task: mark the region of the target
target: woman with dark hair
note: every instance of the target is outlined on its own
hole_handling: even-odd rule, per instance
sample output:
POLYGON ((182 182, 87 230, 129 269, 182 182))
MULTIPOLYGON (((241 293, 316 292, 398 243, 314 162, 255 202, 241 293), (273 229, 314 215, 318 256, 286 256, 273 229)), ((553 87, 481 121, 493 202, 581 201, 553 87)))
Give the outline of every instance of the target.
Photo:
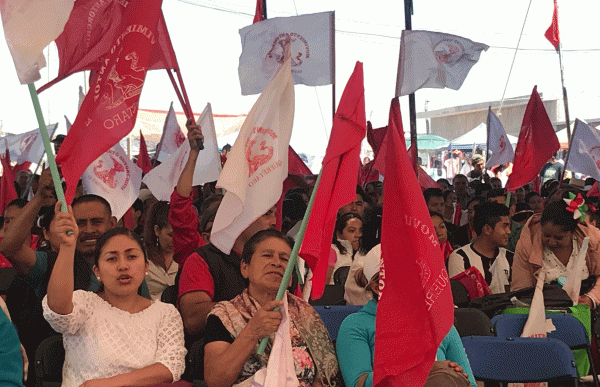
MULTIPOLYGON (((563 199, 548 203, 542 214, 534 214, 528 221, 524 227, 517 245, 512 268, 512 275, 511 290, 517 290, 528 287, 535 286, 536 279, 542 269, 545 271, 545 279, 547 283, 557 280, 561 276, 566 277, 574 265, 584 238, 590 238, 586 256, 586 264, 583 270, 582 279, 587 278, 591 275, 600 276, 600 233, 593 227, 584 222, 580 222, 563 199)), ((584 303, 594 309, 600 301, 600 283, 596 282, 595 286, 587 293, 579 297, 579 303, 584 303)))
POLYGON ((184 346, 183 325, 179 313, 173 305, 148 300, 137 293, 148 269, 148 261, 139 237, 126 228, 112 228, 98 239, 94 252, 94 273, 103 286, 97 293, 81 290, 74 291, 73 262, 79 231, 70 206, 67 213, 60 213, 60 201, 55 206, 55 220, 60 242, 60 250, 49 280, 47 294, 42 303, 45 318, 56 331, 62 334, 66 354, 63 369, 63 387, 79 387, 148 385, 178 381, 184 369, 186 350, 184 346))
POLYGON ((534 191, 528 192, 525 196, 524 202, 530 206, 534 213, 535 214, 540 214, 543 212, 544 206, 544 201, 541 195, 534 191))
MULTIPOLYGON (((364 267, 355 272, 355 281, 371 299, 361 310, 347 317, 341 324, 336 342, 338 359, 345 385, 349 387, 373 387, 373 364, 375 345, 376 315, 379 297, 379 274, 381 249, 378 245, 364 257, 364 267)), ((452 327, 438 349, 436 355, 436 361, 429 374, 425 387, 454 386, 476 386, 462 343, 456 328, 452 327)), ((402 351, 403 347, 399 346, 397 351, 402 351)), ((413 340, 418 341, 417 336, 413 340)))
POLYGON ((149 263, 148 273, 146 279, 151 299, 160 299, 163 291, 169 286, 174 285, 179 266, 174 260, 173 235, 173 230, 168 219, 169 207, 169 203, 165 201, 160 201, 152 204, 148 212, 144 227, 143 241, 148 255, 149 263))
MULTIPOLYGON (((241 273, 248 281, 248 287, 234 299, 217 303, 208 317, 205 331, 205 382, 210 387, 252 386, 256 382, 262 385, 269 364, 269 370, 277 361, 280 365, 279 374, 292 385, 303 387, 340 386, 339 371, 334 348, 324 325, 316 311, 302 299, 286 292, 283 302, 275 299, 292 250, 293 240, 276 230, 269 229, 258 232, 245 243, 241 258, 241 273), (270 336, 269 343, 261 356, 256 353, 259 341, 266 336, 270 336), (271 352, 276 350, 274 359, 270 359, 271 352)), ((277 385, 289 385, 280 381, 277 385)))
POLYGON ((361 250, 363 230, 362 217, 356 213, 349 212, 337 216, 332 243, 332 248, 335 252, 337 257, 334 267, 329 266, 325 283, 334 285, 334 275, 337 270, 343 267, 350 267, 355 258, 363 255, 361 250))

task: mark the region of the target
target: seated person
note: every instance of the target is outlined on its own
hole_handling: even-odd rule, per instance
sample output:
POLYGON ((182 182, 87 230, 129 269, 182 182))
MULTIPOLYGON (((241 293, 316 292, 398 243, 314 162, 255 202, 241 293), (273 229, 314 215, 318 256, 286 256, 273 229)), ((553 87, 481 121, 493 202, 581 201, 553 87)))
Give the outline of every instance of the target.
MULTIPOLYGON (((563 199, 548 204, 541 215, 535 213, 524 227, 516 250, 512 272, 511 290, 517 290, 528 287, 535 286, 537 277, 542 267, 546 270, 545 279, 546 283, 554 281, 561 276, 565 276, 574 263, 584 237, 590 237, 582 279, 586 279, 591 275, 600 276, 600 233, 595 227, 581 222, 574 217, 574 213, 567 210, 567 204, 563 199)), ((579 297, 579 303, 583 303, 594 309, 600 301, 600 284, 597 280, 595 286, 587 293, 579 297)))
POLYGON ((476 196, 469 200, 465 211, 467 215, 467 223, 457 228, 457 229, 454 235, 454 247, 459 248, 463 246, 468 245, 477 235, 475 232, 473 225, 474 214, 475 212, 475 207, 482 204, 486 201, 485 197, 481 196, 476 196))
POLYGON ((138 294, 138 289, 144 279, 149 264, 141 241, 137 235, 125 228, 113 228, 99 238, 95 248, 93 272, 102 286, 98 292, 79 290, 74 291, 73 270, 75 251, 79 230, 70 206, 68 213, 60 212, 60 203, 56 204, 55 214, 57 232, 61 239, 60 250, 49 280, 47 293, 42 302, 44 317, 55 330, 63 335, 65 354, 62 386, 68 387, 91 386, 127 386, 177 382, 184 370, 186 351, 181 317, 174 306, 157 301, 151 301, 138 294))
MULTIPOLYGON (((347 317, 341 324, 336 342, 338 359, 345 384, 348 387, 362 386, 369 387, 373 386, 373 367, 375 344, 376 315, 379 293, 379 279, 380 255, 369 253, 364 259, 364 267, 356 272, 356 281, 362 285, 365 292, 371 293, 372 299, 359 311, 347 317)), ((441 364, 435 362, 425 387, 437 387, 445 385, 462 386, 476 386, 462 343, 456 328, 452 327, 438 349, 436 356, 437 361, 447 361, 446 373, 442 376, 448 384, 441 384, 439 379, 434 381, 432 376, 441 364)))
POLYGON ((505 249, 511 231, 510 226, 509 209, 501 203, 488 202, 475 207, 474 226, 478 238, 472 243, 454 251, 449 257, 448 264, 448 273, 451 278, 471 267, 477 268, 488 284, 492 293, 504 293, 509 284, 510 274, 510 268, 513 258, 513 253, 505 249))
POLYGON ((26 374, 23 370, 28 371, 24 364, 28 362, 24 350, 21 345, 16 330, 12 323, 6 305, 0 296, 0 334, 2 338, 2 344, 0 347, 0 364, 3 364, 0 368, 0 385, 7 387, 23 387, 23 379, 26 374))
POLYGON ((328 267, 326 283, 331 285, 335 284, 334 275, 337 270, 343 267, 349 267, 355 259, 361 259, 363 255, 361 248, 361 241, 363 232, 362 217, 356 213, 349 212, 342 214, 338 214, 336 221, 332 243, 332 247, 336 254, 337 258, 334 267, 328 267))
POLYGON ((448 234, 445 222, 442 214, 434 212, 430 212, 430 214, 439 244, 440 249, 442 250, 445 262, 447 262, 450 254, 452 253, 453 249, 451 245, 448 240, 448 234))
MULTIPOLYGON (((258 343, 263 337, 271 335, 277 331, 282 320, 281 312, 273 309, 283 305, 283 301, 276 300, 276 295, 291 253, 293 240, 276 230, 265 230, 257 233, 245 244, 241 258, 241 272, 248 282, 247 288, 239 295, 230 301, 219 302, 210 313, 205 330, 205 382, 210 387, 250 386, 256 372, 267 366, 272 340, 263 355, 256 355, 258 343)), ((336 386, 339 378, 339 370, 334 348, 323 323, 312 307, 301 299, 286 292, 290 322, 290 330, 293 358, 296 374, 301 387, 314 386, 336 386)))

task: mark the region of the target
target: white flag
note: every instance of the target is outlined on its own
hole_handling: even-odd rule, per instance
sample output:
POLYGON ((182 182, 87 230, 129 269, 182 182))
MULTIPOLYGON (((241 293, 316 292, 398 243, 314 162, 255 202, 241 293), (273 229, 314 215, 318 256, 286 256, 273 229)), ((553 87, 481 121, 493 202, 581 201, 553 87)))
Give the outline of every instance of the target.
POLYGON ((488 112, 489 117, 488 121, 490 126, 489 131, 489 137, 488 142, 491 155, 486 164, 486 168, 490 168, 494 166, 512 162, 514 158, 514 152, 512 146, 509 141, 506 132, 498 118, 490 109, 488 112))
POLYGON ((70 129, 72 125, 72 124, 66 115, 64 115, 64 116, 66 123, 66 128, 67 134, 70 129))
POLYGON ((460 88, 473 65, 479 60, 481 51, 487 50, 489 46, 454 35, 428 31, 421 31, 406 30, 402 31, 397 87, 400 96, 408 95, 422 88, 449 88, 455 90, 460 88))
POLYGON ((290 46, 292 61, 292 73, 294 83, 315 86, 333 84, 333 64, 334 50, 332 37, 333 33, 334 12, 325 12, 292 17, 282 17, 265 20, 246 27, 240 30, 242 49, 239 64, 239 75, 242 95, 260 94, 284 62, 284 54, 286 47, 290 46))
MULTIPOLYGON (((217 180, 221 170, 221 166, 211 106, 209 102, 197 122, 201 127, 204 138, 204 150, 200 151, 194 171, 193 182, 194 186, 200 185, 217 180)), ((189 157, 190 149, 189 141, 185 141, 176 152, 158 166, 154 168, 144 177, 143 181, 148 187, 157 199, 162 200, 169 201, 174 188, 177 184, 179 177, 189 157)))
POLYGON ((159 157, 159 162, 165 160, 170 156, 174 154, 185 141, 186 139, 177 121, 176 115, 173 107, 173 103, 171 102, 170 108, 166 117, 165 120, 162 136, 160 141, 156 147, 156 152, 159 157))
POLYGON ((79 86, 79 94, 78 107, 78 111, 79 111, 83 102, 85 98, 85 93, 83 91, 83 87, 81 86, 79 86))
POLYGON ((217 183, 217 188, 225 188, 227 191, 216 215, 212 229, 211 243, 228 255, 236 239, 248 226, 275 205, 281 196, 284 180, 288 175, 288 149, 292 130, 295 106, 293 80, 291 74, 291 59, 288 55, 273 79, 267 86, 254 105, 243 124, 235 143, 228 155, 227 161, 217 183))
POLYGON ((33 83, 41 78, 39 71, 47 65, 43 53, 43 49, 58 37, 63 30, 74 4, 74 0, 1 0, 0 5, 0 11, 6 40, 14 62, 19 80, 21 84, 33 83))
POLYGON ((117 144, 110 149, 90 164, 82 176, 83 186, 84 190, 88 193, 97 195, 102 197, 108 201, 111 207, 112 215, 119 219, 124 215, 138 197, 141 184, 142 171, 138 166, 129 159, 121 146, 117 144))
POLYGON ((545 281, 545 270, 543 267, 539 273, 530 309, 529 315, 522 332, 521 337, 547 337, 547 333, 543 289, 545 281))
POLYGON ((600 180, 600 131, 590 126, 586 123, 576 118, 576 120, 570 147, 568 162, 565 168, 569 170, 591 176, 595 179, 600 180))
MULTIPOLYGON (((39 128, 31 131, 17 135, 5 137, 6 141, 0 147, 0 154, 4 155, 7 145, 9 150, 11 159, 19 164, 26 162, 39 163, 45 151, 39 128)), ((52 137, 58 125, 58 124, 47 125, 47 131, 50 138, 52 137)))

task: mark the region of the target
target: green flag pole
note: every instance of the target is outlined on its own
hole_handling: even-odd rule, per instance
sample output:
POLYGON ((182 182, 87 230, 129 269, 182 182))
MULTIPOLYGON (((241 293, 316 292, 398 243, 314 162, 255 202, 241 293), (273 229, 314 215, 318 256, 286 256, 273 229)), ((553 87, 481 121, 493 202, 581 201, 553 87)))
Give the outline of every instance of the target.
POLYGON ((58 200, 62 202, 61 211, 67 212, 67 207, 57 166, 55 160, 54 154, 52 150, 49 137, 46 126, 44 122, 43 116, 38 97, 37 92, 33 83, 28 83, 29 90, 34 107, 39 127, 48 161, 56 192, 58 200))
MULTIPOLYGON (((308 222, 309 217, 313 207, 314 201, 322 175, 322 170, 318 176, 303 219, 295 241, 294 246, 276 296, 276 300, 281 300, 283 297, 290 279, 292 273, 297 263, 298 254, 303 241, 308 222)), ((269 337, 265 336, 261 341, 257 353, 258 355, 262 355, 266 347, 269 337)), ((278 311, 278 308, 274 309, 278 311)))
POLYGON ((510 209, 511 193, 509 190, 507 193, 506 200, 506 204, 505 202, 506 207, 509 207, 510 209))

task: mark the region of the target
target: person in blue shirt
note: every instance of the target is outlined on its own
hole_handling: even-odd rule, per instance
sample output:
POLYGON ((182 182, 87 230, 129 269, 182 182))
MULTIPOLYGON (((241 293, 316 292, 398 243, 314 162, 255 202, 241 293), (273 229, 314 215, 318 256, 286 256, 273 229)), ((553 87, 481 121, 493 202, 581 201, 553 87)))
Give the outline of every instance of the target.
MULTIPOLYGON (((0 337, 2 337, 2 345, 0 345, 0 385, 7 387, 23 387, 23 359, 20 348, 20 342, 16 330, 8 316, 5 312, 2 305, 0 305, 0 337)), ((0 304, 4 303, 0 297, 0 304)))
MULTIPOLYGON (((341 324, 336 343, 338 360, 345 384, 349 387, 373 387, 373 369, 375 342, 375 325, 379 288, 379 273, 380 251, 376 248, 365 256, 364 269, 357 271, 355 278, 360 286, 364 286, 366 292, 372 292, 373 298, 359 311, 347 317, 341 324)), ((456 329, 453 325, 438 349, 436 356, 437 361, 430 372, 426 386, 468 386, 477 387, 461 340, 456 329), (438 372, 438 370, 446 371, 449 369, 457 372, 438 372), (441 362, 445 362, 449 368, 445 368, 441 362)))

